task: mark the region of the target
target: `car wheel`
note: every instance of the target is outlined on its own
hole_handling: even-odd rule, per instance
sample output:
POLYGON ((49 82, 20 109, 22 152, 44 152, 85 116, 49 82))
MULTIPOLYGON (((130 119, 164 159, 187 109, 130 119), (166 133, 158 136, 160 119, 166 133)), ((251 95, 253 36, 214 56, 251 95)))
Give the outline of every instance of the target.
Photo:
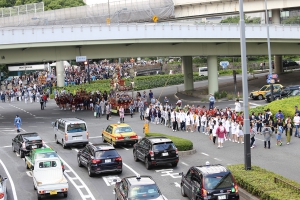
POLYGON ((177 167, 178 163, 176 162, 177 163, 172 163, 172 167, 177 167))
POLYGON ((63 149, 66 149, 66 145, 63 139, 62 142, 63 149))
POLYGON ((93 177, 93 173, 92 172, 90 166, 88 166, 88 175, 91 177, 93 177))
POLYGON ((111 142, 111 146, 112 145, 115 147, 118 145, 114 144, 112 138, 110 144, 111 142))
POLYGON ((105 143, 107 142, 102 134, 102 142, 105 143))
POLYGON ((64 198, 67 198, 68 197, 68 193, 66 192, 63 194, 64 198))
POLYGON ((145 166, 148 171, 151 167, 151 164, 149 162, 147 158, 145 158, 145 166))
POLYGON ((79 155, 77 158, 78 166, 81 167, 83 166, 80 160, 80 159, 79 155))
POLYGON ((14 147, 12 143, 12 151, 15 152, 16 152, 14 147))
POLYGON ((185 193, 183 185, 181 185, 181 195, 184 197, 188 196, 185 194, 185 193))
POLYGON ((258 97, 258 100, 262 100, 263 98, 262 94, 261 96, 260 94, 258 97))
POLYGON ((25 156, 24 157, 24 153, 20 148, 19 152, 20 158, 24 158, 25 156))
POLYGON ((57 135, 55 135, 55 138, 56 144, 59 144, 59 142, 57 138, 57 135))
POLYGON ((137 156, 137 152, 135 150, 133 153, 134 161, 136 162, 140 161, 139 160, 137 156))

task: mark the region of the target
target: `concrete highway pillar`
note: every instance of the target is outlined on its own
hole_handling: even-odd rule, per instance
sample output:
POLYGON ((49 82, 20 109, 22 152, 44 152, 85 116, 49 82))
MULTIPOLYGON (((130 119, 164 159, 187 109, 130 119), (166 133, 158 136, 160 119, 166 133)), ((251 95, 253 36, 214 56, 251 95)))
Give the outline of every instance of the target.
POLYGON ((209 56, 207 57, 208 71, 208 90, 209 94, 213 94, 219 90, 218 83, 218 69, 217 56, 209 56))
POLYGON ((272 11, 272 24, 280 24, 280 20, 281 22, 280 17, 281 12, 280 14, 280 9, 275 9, 273 10, 272 11))
POLYGON ((56 64, 56 70, 57 86, 59 87, 63 87, 64 85, 64 68, 63 61, 57 61, 56 64))
POLYGON ((280 55, 275 55, 274 58, 274 73, 279 74, 283 73, 283 69, 282 56, 280 55))
POLYGON ((193 72, 192 61, 192 57, 190 56, 183 56, 182 59, 182 69, 184 76, 184 87, 185 91, 195 90, 194 89, 193 72))

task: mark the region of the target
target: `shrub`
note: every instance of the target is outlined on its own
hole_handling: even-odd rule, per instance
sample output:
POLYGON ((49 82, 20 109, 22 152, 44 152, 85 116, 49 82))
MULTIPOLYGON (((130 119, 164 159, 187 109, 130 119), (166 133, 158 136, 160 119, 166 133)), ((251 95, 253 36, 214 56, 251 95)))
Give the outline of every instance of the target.
POLYGON ((273 115, 274 117, 278 110, 281 110, 285 117, 286 119, 289 115, 292 119, 293 118, 295 111, 294 106, 299 104, 300 100, 300 96, 295 96, 297 97, 292 97, 276 101, 274 101, 264 106, 260 106, 252 109, 250 109, 250 114, 254 111, 256 115, 258 112, 262 112, 265 110, 269 108, 273 115))
POLYGON ((227 99, 229 100, 233 100, 233 94, 229 93, 227 95, 227 99))
POLYGON ((233 174, 236 180, 238 185, 252 194, 259 197, 263 200, 268 200, 291 199, 299 199, 299 194, 295 191, 283 185, 274 182, 274 176, 298 188, 300 187, 300 184, 274 173, 261 168, 257 166, 252 166, 252 169, 246 171, 243 164, 239 164, 237 165, 231 165, 227 166, 233 174))
POLYGON ((50 94, 49 98, 50 96, 50 99, 54 99, 54 94, 50 94))
POLYGON ((223 98, 227 97, 227 92, 226 91, 222 91, 221 94, 221 98, 223 98))
POLYGON ((220 99, 221 96, 219 92, 218 91, 214 93, 214 97, 217 99, 220 99))
POLYGON ((193 143, 189 140, 181 138, 175 136, 171 136, 163 134, 157 133, 148 133, 147 132, 146 137, 157 136, 163 136, 168 138, 172 140, 176 147, 177 147, 178 151, 183 151, 192 150, 193 148, 193 143))

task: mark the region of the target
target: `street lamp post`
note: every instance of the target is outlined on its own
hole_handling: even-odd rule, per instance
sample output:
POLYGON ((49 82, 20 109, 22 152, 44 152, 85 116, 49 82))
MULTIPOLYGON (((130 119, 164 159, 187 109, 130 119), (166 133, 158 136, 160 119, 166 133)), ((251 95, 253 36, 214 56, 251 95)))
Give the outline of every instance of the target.
MULTIPOLYGON (((269 80, 271 79, 272 75, 272 68, 271 53, 270 44, 269 27, 269 20, 267 6, 267 0, 265 0, 265 19, 267 27, 267 36, 268 50, 269 66, 269 80)), ((271 91, 270 90, 271 94, 271 101, 275 100, 274 99, 273 92, 273 84, 270 80, 271 91)))
POLYGON ((243 96, 243 100, 244 120, 244 133, 245 138, 244 145, 244 164, 245 170, 251 170, 251 161, 250 140, 250 127, 248 101, 248 79, 247 70, 246 49, 245 28, 244 14, 243 7, 243 0, 239 0, 240 18, 240 43, 241 51, 242 71, 242 80, 243 96))

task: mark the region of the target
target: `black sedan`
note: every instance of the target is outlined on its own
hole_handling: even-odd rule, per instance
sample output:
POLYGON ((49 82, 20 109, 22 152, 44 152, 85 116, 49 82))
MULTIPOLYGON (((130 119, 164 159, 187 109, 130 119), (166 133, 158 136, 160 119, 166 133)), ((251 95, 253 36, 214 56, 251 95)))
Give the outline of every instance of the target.
MULTIPOLYGON (((288 86, 284 87, 281 89, 273 92, 273 100, 278 100, 286 97, 291 96, 291 95, 295 90, 299 90, 300 86, 300 85, 290 85, 292 86, 288 86)), ((265 101, 267 102, 271 102, 272 101, 271 97, 271 93, 269 91, 266 95, 265 101)))
POLYGON ((25 156, 26 154, 27 156, 32 149, 40 148, 44 146, 43 142, 41 138, 38 134, 39 133, 21 133, 23 134, 19 134, 14 138, 12 140, 12 148, 13 152, 18 152, 21 158, 24 158, 25 156))
POLYGON ((0 174, 0 200, 6 200, 7 198, 7 186, 6 188, 7 184, 7 180, 9 179, 2 177, 0 174))
POLYGON ((105 173, 112 172, 116 172, 120 174, 122 173, 122 159, 121 157, 115 149, 114 147, 109 144, 105 144, 103 143, 101 144, 87 144, 84 149, 79 151, 77 155, 77 160, 79 168, 80 167, 85 166, 88 170, 88 174, 91 178, 95 174, 105 173))

